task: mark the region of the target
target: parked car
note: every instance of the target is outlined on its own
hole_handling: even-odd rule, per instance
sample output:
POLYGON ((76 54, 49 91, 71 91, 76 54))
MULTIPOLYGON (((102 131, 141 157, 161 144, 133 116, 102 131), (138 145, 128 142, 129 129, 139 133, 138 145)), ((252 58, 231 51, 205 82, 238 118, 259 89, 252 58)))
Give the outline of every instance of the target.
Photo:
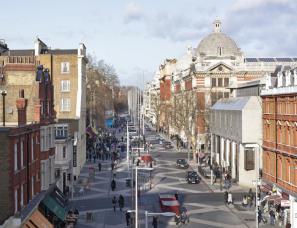
POLYGON ((186 169, 190 166, 189 165, 186 160, 187 159, 177 159, 176 164, 176 165, 178 168, 182 168, 186 169))
POLYGON ((186 174, 185 178, 188 183, 191 184, 196 184, 200 183, 201 179, 198 175, 199 174, 195 171, 187 171, 186 174))
POLYGON ((211 171, 210 167, 206 166, 200 166, 199 165, 198 170, 201 174, 202 175, 207 178, 210 178, 211 176, 211 171))

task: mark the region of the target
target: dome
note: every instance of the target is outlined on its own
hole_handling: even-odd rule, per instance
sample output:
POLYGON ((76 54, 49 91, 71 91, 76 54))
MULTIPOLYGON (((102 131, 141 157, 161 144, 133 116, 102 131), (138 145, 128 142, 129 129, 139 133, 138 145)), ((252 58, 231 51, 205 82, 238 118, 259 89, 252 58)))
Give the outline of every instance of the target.
POLYGON ((241 55, 241 52, 234 40, 225 34, 221 32, 221 22, 217 19, 214 23, 214 31, 203 39, 202 40, 199 44, 196 50, 196 55, 199 56, 212 56, 216 57, 223 56, 236 56, 241 55))

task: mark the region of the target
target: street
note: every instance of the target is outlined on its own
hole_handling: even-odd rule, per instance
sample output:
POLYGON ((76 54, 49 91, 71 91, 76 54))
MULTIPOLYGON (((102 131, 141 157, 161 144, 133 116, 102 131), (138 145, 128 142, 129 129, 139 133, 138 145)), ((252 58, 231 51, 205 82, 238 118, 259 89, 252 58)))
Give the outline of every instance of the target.
MULTIPOLYGON (((185 224, 188 228, 203 227, 207 228, 214 227, 255 227, 255 217, 254 208, 247 210, 237 210, 235 206, 231 205, 227 206, 224 201, 224 194, 218 189, 216 190, 208 184, 204 178, 199 184, 190 184, 186 183, 185 178, 186 170, 177 168, 175 164, 178 158, 187 158, 187 153, 185 150, 177 151, 175 148, 171 149, 166 149, 157 142, 158 135, 153 131, 146 132, 146 140, 153 144, 153 148, 149 152, 155 160, 156 164, 152 173, 153 178, 152 183, 152 189, 147 191, 141 191, 139 199, 139 223, 142 228, 145 224, 144 211, 161 212, 158 197, 160 193, 169 193, 173 194, 178 193, 181 206, 187 209, 190 220, 189 224, 185 224)), ((110 161, 102 161, 102 171, 98 172, 97 163, 87 163, 83 169, 80 178, 85 178, 89 176, 89 167, 95 167, 95 180, 90 184, 90 188, 82 194, 76 192, 74 198, 70 204, 71 207, 76 208, 80 211, 80 218, 77 223, 76 227, 80 228, 101 227, 107 228, 126 227, 125 211, 131 208, 131 188, 126 186, 126 179, 129 173, 127 169, 126 154, 121 154, 122 161, 116 170, 116 187, 115 191, 111 191, 110 184, 112 177, 110 161), (112 197, 116 195, 117 199, 121 193, 125 198, 125 204, 123 212, 119 212, 118 204, 115 213, 112 207, 112 197), (93 220, 88 222, 85 215, 91 212, 93 215, 93 220)), ((158 216, 158 227, 176 227, 173 218, 158 216)), ((235 203, 240 204, 245 190, 243 190, 235 186, 236 190, 232 193, 235 203)), ((197 164, 191 162, 188 170, 194 169, 197 170, 197 164)), ((149 227, 152 227, 152 218, 149 216, 149 227)), ((121 139, 121 134, 116 136, 121 139)), ((260 227, 270 227, 266 225, 260 227)))

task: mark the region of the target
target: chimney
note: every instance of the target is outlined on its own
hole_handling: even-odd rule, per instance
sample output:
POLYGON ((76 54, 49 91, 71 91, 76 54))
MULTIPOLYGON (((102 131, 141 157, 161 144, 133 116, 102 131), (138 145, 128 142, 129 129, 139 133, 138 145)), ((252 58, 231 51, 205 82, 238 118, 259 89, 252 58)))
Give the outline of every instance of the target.
POLYGON ((24 98, 24 91, 23 89, 19 91, 19 97, 16 101, 16 105, 18 112, 18 126, 21 126, 26 125, 27 121, 26 117, 26 113, 27 99, 24 98))

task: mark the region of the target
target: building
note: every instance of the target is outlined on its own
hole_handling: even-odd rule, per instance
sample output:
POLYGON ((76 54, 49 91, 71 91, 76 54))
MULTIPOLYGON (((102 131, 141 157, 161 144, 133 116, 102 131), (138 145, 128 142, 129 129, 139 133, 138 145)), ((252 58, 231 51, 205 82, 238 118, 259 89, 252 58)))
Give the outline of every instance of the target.
POLYGON ((263 181, 267 184, 262 184, 269 189, 275 189, 277 193, 280 197, 274 202, 279 204, 289 206, 286 210, 286 218, 287 222, 291 223, 291 227, 297 227, 297 222, 295 214, 297 213, 297 154, 297 72, 297 68, 290 66, 279 66, 273 74, 266 74, 266 88, 261 93, 263 105, 263 181))
POLYGON ((157 124, 159 123, 160 111, 160 82, 159 84, 160 73, 161 72, 157 71, 154 78, 152 82, 146 84, 145 88, 144 89, 144 113, 146 121, 150 123, 157 128, 158 128, 157 124))
MULTIPOLYGON (((219 20, 215 20, 213 24, 213 32, 208 35, 199 42, 197 48, 188 47, 184 56, 170 61, 166 61, 160 65, 160 69, 173 69, 165 74, 160 72, 160 101, 169 94, 168 89, 170 86, 170 99, 164 103, 168 104, 162 107, 161 113, 166 113, 166 110, 175 115, 168 115, 164 124, 168 123, 165 129, 169 130, 169 135, 179 138, 182 142, 192 146, 193 152, 206 153, 210 151, 209 116, 209 108, 221 98, 230 98, 229 86, 235 86, 239 83, 255 80, 260 78, 266 73, 272 73, 277 65, 285 64, 292 67, 297 66, 297 58, 252 58, 246 57, 233 39, 221 31, 223 26, 219 20), (187 131, 184 131, 194 124, 191 129, 187 131), (180 102, 185 99, 189 102, 180 102), (166 84, 165 88, 162 83, 166 84)), ((160 124, 164 122, 161 117, 160 124)))
POLYGON ((59 177, 57 182, 56 183, 57 187, 64 193, 67 195, 71 192, 72 194, 73 190, 73 181, 72 177, 73 173, 73 140, 69 134, 69 124, 65 123, 55 124, 55 147, 56 151, 55 158, 55 173, 56 177, 59 177))
POLYGON ((47 190, 51 184, 55 183, 54 166, 55 155, 54 136, 54 123, 55 113, 53 107, 53 89, 52 78, 48 69, 44 69, 40 64, 36 70, 37 61, 35 57, 29 58, 17 55, 15 56, 0 56, 2 72, 2 79, 0 83, 0 90, 6 94, 0 102, 0 106, 4 111, 0 111, 0 133, 1 143, 0 148, 1 176, 3 181, 0 187, 0 192, 1 196, 0 203, 0 224, 10 216, 15 214, 20 215, 22 211, 28 207, 34 199, 38 198, 41 192, 47 190))
MULTIPOLYGON (((86 47, 81 43, 77 49, 51 49, 43 42, 37 38, 34 44, 34 49, 16 50, 8 49, 1 54, 0 58, 5 64, 13 61, 20 64, 23 63, 32 63, 42 65, 50 71, 54 88, 54 98, 55 102, 54 106, 58 123, 69 123, 69 133, 73 140, 74 153, 73 158, 75 166, 73 168, 73 178, 76 179, 85 162, 86 154, 86 137, 85 133, 86 121, 86 65, 87 61, 86 54, 86 47)), ((26 83, 25 80, 19 83, 26 83)))
POLYGON ((210 122, 211 146, 211 156, 221 169, 221 171, 230 172, 232 179, 236 181, 241 185, 247 187, 253 187, 253 180, 257 180, 258 176, 258 171, 261 167, 261 157, 262 121, 261 115, 262 111, 260 98, 256 96, 242 96, 244 97, 226 98, 222 98, 213 105, 210 110, 211 115, 210 122))

